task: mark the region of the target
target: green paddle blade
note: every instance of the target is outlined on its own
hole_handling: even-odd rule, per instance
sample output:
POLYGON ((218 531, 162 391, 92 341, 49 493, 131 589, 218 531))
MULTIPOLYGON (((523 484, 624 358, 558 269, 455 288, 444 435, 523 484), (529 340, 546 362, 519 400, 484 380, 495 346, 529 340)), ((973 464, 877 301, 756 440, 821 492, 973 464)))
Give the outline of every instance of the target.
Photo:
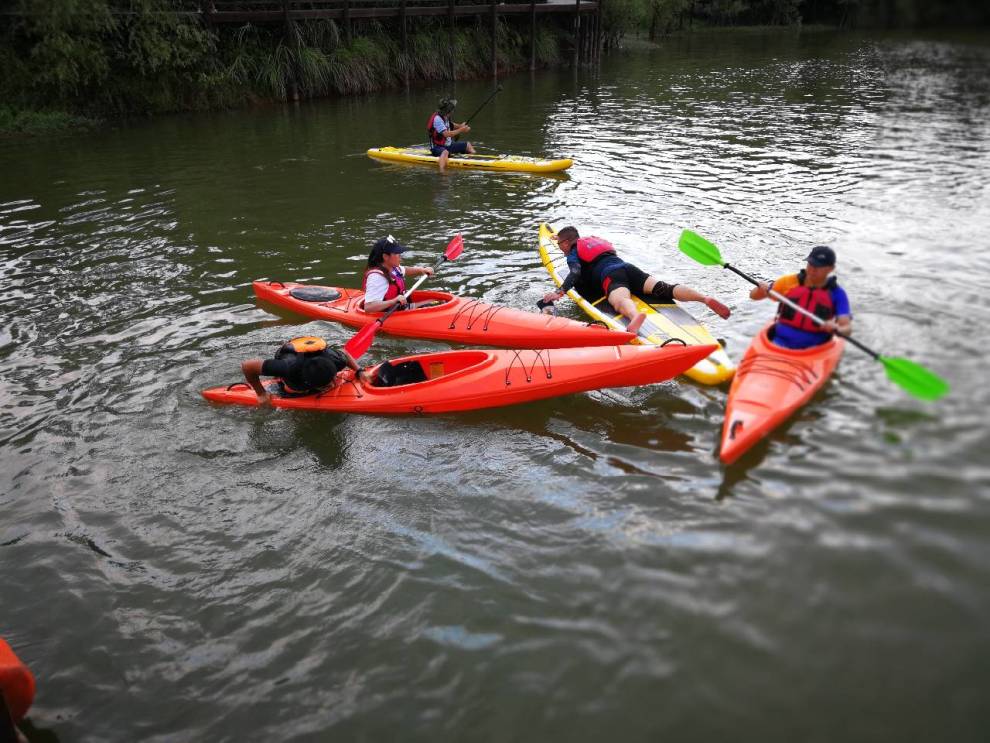
POLYGON ((901 358, 880 357, 889 379, 916 397, 926 400, 936 400, 949 392, 950 388, 949 384, 929 370, 914 362, 901 358))
POLYGON ((694 232, 685 229, 680 236, 678 246, 681 251, 703 265, 714 265, 723 266, 723 261, 719 249, 711 242, 694 232))

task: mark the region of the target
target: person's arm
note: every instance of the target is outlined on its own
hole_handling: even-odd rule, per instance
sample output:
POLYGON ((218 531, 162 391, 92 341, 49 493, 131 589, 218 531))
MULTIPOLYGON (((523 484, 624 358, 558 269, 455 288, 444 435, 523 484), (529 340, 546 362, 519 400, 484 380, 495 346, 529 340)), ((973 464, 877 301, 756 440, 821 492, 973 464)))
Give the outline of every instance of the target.
POLYGON ((406 267, 405 275, 411 277, 422 275, 433 276, 435 272, 432 267, 417 267, 413 266, 411 267, 406 267))
POLYGON ((364 306, 365 312, 372 313, 384 312, 397 304, 403 305, 407 304, 406 298, 401 294, 394 298, 387 300, 383 299, 389 285, 388 281, 383 275, 373 272, 368 277, 364 306))
POLYGON ((403 294, 399 294, 394 298, 387 300, 382 300, 375 302, 365 302, 365 311, 371 313, 385 312, 395 305, 405 305, 409 302, 403 294))
POLYGON ((754 287, 750 292, 750 298, 753 300, 761 300, 766 298, 769 296, 769 292, 774 285, 770 282, 761 282, 758 286, 754 287))
POLYGON ((834 333, 837 332, 843 335, 852 335, 852 321, 851 312, 847 295, 841 287, 836 287, 832 292, 833 303, 835 310, 835 318, 825 323, 821 328, 826 332, 834 333))
POLYGON ((270 397, 261 383, 260 379, 263 363, 263 359, 252 359, 242 362, 242 371, 246 380, 254 390, 258 398, 260 404, 270 404, 270 397))
POLYGON ((575 286, 580 279, 582 270, 580 260, 575 254, 573 249, 567 256, 567 262, 569 270, 569 274, 564 280, 558 290, 548 293, 543 298, 544 302, 553 302, 565 296, 568 291, 575 286))
POLYGON ((768 297, 771 290, 783 295, 787 293, 792 288, 798 285, 798 279, 797 274, 782 277, 773 282, 761 282, 758 286, 753 288, 750 293, 750 298, 754 300, 761 300, 768 297))
POLYGON ((360 368, 355 359, 348 353, 346 349, 339 349, 346 362, 347 367, 355 372, 358 381, 365 384, 370 383, 371 379, 370 375, 367 372, 360 368))

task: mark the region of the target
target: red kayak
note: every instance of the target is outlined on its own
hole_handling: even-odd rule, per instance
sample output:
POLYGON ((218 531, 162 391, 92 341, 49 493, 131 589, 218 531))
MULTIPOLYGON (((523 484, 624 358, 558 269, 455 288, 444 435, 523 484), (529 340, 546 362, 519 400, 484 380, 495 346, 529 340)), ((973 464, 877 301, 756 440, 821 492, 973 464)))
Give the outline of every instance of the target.
MULTIPOLYGON (((11 647, 4 639, 0 637, 0 693, 3 697, 6 705, 6 709, 13 723, 19 723, 26 714, 33 701, 35 693, 35 680, 33 675, 24 663, 20 660, 11 647)), ((4 720, 0 719, 0 733, 4 732, 4 720)), ((0 715, 4 711, 0 707, 0 715)))
POLYGON ((772 324, 762 330, 754 339, 737 369, 727 401, 719 459, 729 465, 788 418, 803 405, 827 382, 837 365, 844 350, 845 342, 835 337, 824 344, 801 350, 790 350, 774 345, 767 336, 772 324))
MULTIPOLYGON (((476 345, 485 345, 512 348, 559 348, 618 345, 627 343, 634 338, 634 334, 614 331, 597 325, 494 305, 437 291, 415 291, 409 299, 413 302, 436 302, 433 306, 394 312, 382 326, 382 332, 394 335, 476 345)), ((354 289, 276 282, 254 281, 253 286, 257 298, 310 318, 333 321, 359 328, 371 324, 384 313, 366 313, 363 309, 364 291, 354 289)))
MULTIPOLYGON (((325 393, 287 397, 278 379, 265 385, 275 407, 358 413, 403 414, 443 413, 505 406, 601 388, 635 386, 665 381, 681 373, 716 350, 717 346, 686 346, 672 345, 665 347, 627 345, 623 346, 528 350, 459 350, 413 355, 391 360, 367 370, 374 380, 371 384, 359 384, 351 370, 345 371, 343 383, 325 393), (392 386, 379 386, 384 381, 392 386)), ((203 391, 203 396, 209 401, 253 406, 258 404, 257 396, 248 384, 241 382, 203 391)))

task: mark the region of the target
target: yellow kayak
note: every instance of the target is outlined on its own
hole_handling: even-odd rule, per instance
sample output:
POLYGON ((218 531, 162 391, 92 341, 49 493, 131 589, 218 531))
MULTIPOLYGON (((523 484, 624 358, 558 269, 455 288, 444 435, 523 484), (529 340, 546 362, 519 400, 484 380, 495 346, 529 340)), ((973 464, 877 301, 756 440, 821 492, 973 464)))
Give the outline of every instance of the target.
MULTIPOLYGON (((647 318, 633 343, 648 345, 661 345, 673 338, 678 339, 689 345, 719 345, 711 333, 683 308, 675 304, 648 304, 633 295, 638 310, 647 314, 647 318)), ((715 385, 731 380, 736 368, 720 345, 719 349, 683 373, 695 381, 710 385, 715 385)), ((561 285, 568 272, 565 256, 551 239, 554 235, 553 230, 545 223, 539 227, 539 251, 544 266, 557 286, 561 285)), ((594 303, 587 301, 574 288, 567 294, 588 316, 614 330, 624 330, 629 321, 622 314, 617 314, 604 298, 594 303)))
MULTIPOLYGON (((511 155, 465 155, 449 155, 447 166, 453 168, 466 168, 484 170, 539 173, 561 172, 572 166, 572 160, 567 158, 552 160, 511 155)), ((385 147, 368 149, 367 154, 372 158, 390 161, 436 165, 439 158, 431 155, 425 146, 420 147, 385 147)))

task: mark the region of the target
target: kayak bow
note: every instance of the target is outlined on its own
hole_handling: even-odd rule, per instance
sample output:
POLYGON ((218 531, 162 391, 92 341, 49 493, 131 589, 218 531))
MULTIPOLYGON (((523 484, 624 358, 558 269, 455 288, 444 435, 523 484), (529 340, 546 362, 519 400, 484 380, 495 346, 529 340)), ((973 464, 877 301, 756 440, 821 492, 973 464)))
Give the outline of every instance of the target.
POLYGON ((727 401, 720 450, 720 460, 729 465, 786 420, 799 408, 808 402, 828 380, 839 362, 845 347, 845 341, 834 337, 824 344, 801 350, 786 349, 772 344, 767 333, 773 327, 772 323, 759 332, 752 342, 738 368, 727 401))

